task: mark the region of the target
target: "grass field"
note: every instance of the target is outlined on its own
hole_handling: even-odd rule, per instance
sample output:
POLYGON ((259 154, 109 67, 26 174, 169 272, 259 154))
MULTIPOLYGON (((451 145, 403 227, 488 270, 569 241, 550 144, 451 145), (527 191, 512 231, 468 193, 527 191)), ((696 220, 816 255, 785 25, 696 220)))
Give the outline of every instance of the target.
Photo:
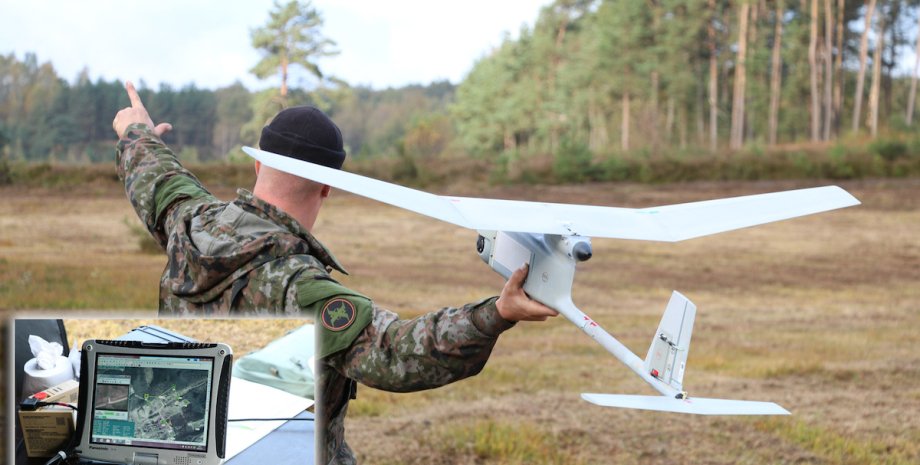
MULTIPOLYGON (((574 294, 577 305, 638 354, 645 352, 672 289, 680 290, 699 307, 685 385, 691 395, 776 401, 794 413, 790 418, 694 417, 600 408, 580 401, 579 392, 652 394, 649 388, 565 320, 520 324, 501 337, 491 359, 480 376, 442 388, 413 394, 392 394, 361 387, 347 422, 347 440, 366 464, 461 464, 728 463, 905 464, 920 462, 920 357, 912 348, 920 339, 920 179, 843 183, 864 205, 846 210, 675 244, 594 240, 594 258, 579 268, 574 294)), ((107 185, 64 190, 0 188, 0 308, 151 309, 156 307, 157 283, 165 257, 141 252, 134 215, 119 189, 107 185)), ((314 230, 353 274, 342 281, 406 317, 496 294, 503 283, 475 254, 475 233, 345 194, 333 194, 314 230)), ((576 186, 444 187, 442 193, 639 207, 765 192, 821 184, 805 182, 697 183, 660 185, 598 184, 576 186)), ((216 192, 227 199, 233 192, 216 192)))

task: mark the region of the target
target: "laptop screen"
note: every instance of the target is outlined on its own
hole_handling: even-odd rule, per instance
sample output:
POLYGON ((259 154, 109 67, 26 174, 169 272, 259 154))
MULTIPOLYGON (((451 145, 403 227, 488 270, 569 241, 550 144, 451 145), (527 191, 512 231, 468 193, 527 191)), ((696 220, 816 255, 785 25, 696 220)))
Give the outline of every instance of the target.
POLYGON ((192 357, 97 354, 95 383, 93 393, 90 442, 98 444, 114 444, 191 451, 207 451, 210 397, 212 389, 214 362, 213 357, 192 357))

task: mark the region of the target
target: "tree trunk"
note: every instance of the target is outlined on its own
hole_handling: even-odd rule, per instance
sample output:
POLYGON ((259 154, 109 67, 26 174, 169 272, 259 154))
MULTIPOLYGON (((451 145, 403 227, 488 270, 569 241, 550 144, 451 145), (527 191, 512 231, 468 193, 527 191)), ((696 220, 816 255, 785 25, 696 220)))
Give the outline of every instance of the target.
POLYGON ((868 123, 872 137, 877 136, 878 130, 879 108, 879 98, 881 79, 881 66, 883 59, 885 26, 885 19, 883 15, 879 15, 878 30, 875 51, 873 58, 873 66, 872 85, 870 90, 869 103, 869 119, 868 123))
POLYGON ((918 36, 916 41, 915 60, 915 64, 914 71, 911 78, 911 84, 908 102, 907 106, 906 121, 907 126, 910 127, 912 124, 917 85, 917 74, 920 69, 920 15, 918 15, 918 36))
POLYGON ((674 139, 674 132, 675 106, 675 101, 673 97, 669 96, 667 100, 666 123, 666 133, 665 140, 670 144, 674 139))
MULTIPOLYGON (((567 12, 563 17, 557 30, 554 44, 553 57, 553 66, 549 73, 547 90, 551 93, 556 93, 556 82, 562 57, 562 49, 566 34, 569 21, 569 16, 567 12)), ((556 113, 551 114, 552 122, 549 137, 549 142, 551 151, 555 151, 558 146, 559 135, 561 131, 556 113)))
POLYGON ((650 76, 651 86, 650 101, 651 111, 651 131, 649 132, 653 148, 657 149, 660 145, 658 108, 659 106, 659 87, 660 77, 658 71, 652 71, 650 76))
POLYGON ((858 131, 860 126, 861 109, 863 97, 862 98, 865 76, 865 72, 868 49, 868 35, 871 29, 871 22, 877 0, 869 0, 865 17, 865 23, 860 42, 859 71, 858 69, 856 88, 854 99, 854 108, 852 126, 852 131, 858 131))
POLYGON ((622 112, 621 135, 621 148, 624 152, 629 150, 629 141, 630 119, 630 97, 628 93, 623 93, 622 98, 622 112))
POLYGON ((716 32, 715 32, 716 6, 715 0, 709 0, 709 6, 712 15, 708 22, 707 33, 709 40, 710 55, 709 60, 709 140, 710 150, 714 152, 717 148, 718 128, 718 68, 716 32))
POLYGON ((706 127, 704 110, 706 106, 706 101, 705 92, 701 86, 696 86, 696 103, 694 106, 694 116, 696 128, 696 134, 695 143, 700 146, 706 143, 707 134, 706 133, 706 127))
POLYGON ((771 60, 770 101, 768 128, 768 137, 769 145, 775 145, 777 141, 778 121, 778 113, 781 93, 782 65, 781 53, 783 29, 784 0, 776 0, 774 39, 771 60))
POLYGON ((606 150, 608 145, 607 124, 607 120, 600 106, 597 102, 597 91, 593 88, 590 92, 589 115, 590 132, 589 143, 590 149, 595 152, 606 150))
POLYGON ((817 43, 818 31, 818 0, 811 0, 810 11, 810 29, 808 55, 810 80, 810 88, 811 104, 810 108, 811 116, 811 141, 819 141, 821 133, 821 114, 820 97, 818 87, 817 43))
POLYGON ((833 31, 833 12, 831 4, 831 0, 824 0, 825 20, 825 44, 824 63, 825 67, 824 78, 824 115, 823 140, 830 140, 833 117, 833 39, 832 35, 833 31))
MULTIPOLYGON (((749 27, 748 42, 745 48, 756 52, 758 46, 757 41, 758 34, 757 29, 761 4, 759 0, 752 1, 749 19, 749 27)), ((754 116, 751 112, 745 111, 742 115, 743 121, 742 125, 745 134, 743 135, 742 140, 753 140, 755 136, 753 120, 754 116)), ((747 98, 747 93, 745 88, 745 101, 747 98)), ((756 95, 756 88, 754 92, 756 95)), ((746 100, 745 107, 746 109, 746 100)))
POLYGON ((738 45, 737 60, 735 67, 735 76, 733 92, 732 115, 730 146, 731 149, 740 149, 743 143, 744 129, 744 113, 746 78, 746 52, 748 28, 748 21, 750 6, 747 2, 740 5, 739 18, 738 45))
POLYGON ((686 148, 687 144, 687 138, 688 133, 687 126, 687 113, 685 109, 681 109, 679 113, 678 132, 679 143, 679 147, 682 149, 686 148))
POLYGON ((901 41, 898 34, 899 30, 898 25, 901 14, 901 2, 894 1, 886 3, 889 5, 889 10, 887 15, 883 15, 880 7, 879 17, 883 17, 886 24, 887 31, 890 31, 890 40, 886 41, 887 59, 884 59, 885 52, 883 52, 881 85, 884 98, 880 100, 879 109, 879 114, 889 115, 893 113, 892 96, 892 88, 893 84, 892 73, 894 68, 898 62, 898 45, 901 41), (881 106, 884 101, 884 107, 881 106))
POLYGON ((282 98, 282 101, 286 101, 288 90, 287 86, 288 72, 288 61, 286 56, 282 55, 281 60, 281 66, 282 76, 280 94, 282 98))
POLYGON ((837 0, 836 42, 835 73, 833 103, 833 125, 835 134, 839 135, 841 123, 841 114, 842 108, 844 79, 842 63, 844 51, 843 43, 844 31, 844 13, 845 7, 844 0, 837 0))

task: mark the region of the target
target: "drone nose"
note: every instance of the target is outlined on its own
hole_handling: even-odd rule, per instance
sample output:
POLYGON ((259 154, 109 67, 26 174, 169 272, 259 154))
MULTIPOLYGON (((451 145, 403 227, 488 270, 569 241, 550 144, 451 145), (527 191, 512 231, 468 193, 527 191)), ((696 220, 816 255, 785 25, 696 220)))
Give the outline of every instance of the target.
POLYGON ((580 262, 586 261, 591 258, 593 254, 592 249, 590 244, 586 242, 580 242, 574 245, 573 251, 573 255, 576 260, 580 262))

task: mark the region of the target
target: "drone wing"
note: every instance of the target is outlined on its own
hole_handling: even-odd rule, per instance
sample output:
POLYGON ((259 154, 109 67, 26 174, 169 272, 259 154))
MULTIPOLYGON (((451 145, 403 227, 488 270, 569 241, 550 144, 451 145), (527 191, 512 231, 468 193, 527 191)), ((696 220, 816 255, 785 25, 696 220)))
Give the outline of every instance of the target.
POLYGON ((553 234, 578 234, 584 236, 673 242, 860 204, 858 200, 841 188, 831 186, 639 209, 476 198, 441 196, 310 163, 244 146, 245 152, 267 166, 292 174, 470 229, 553 234))

